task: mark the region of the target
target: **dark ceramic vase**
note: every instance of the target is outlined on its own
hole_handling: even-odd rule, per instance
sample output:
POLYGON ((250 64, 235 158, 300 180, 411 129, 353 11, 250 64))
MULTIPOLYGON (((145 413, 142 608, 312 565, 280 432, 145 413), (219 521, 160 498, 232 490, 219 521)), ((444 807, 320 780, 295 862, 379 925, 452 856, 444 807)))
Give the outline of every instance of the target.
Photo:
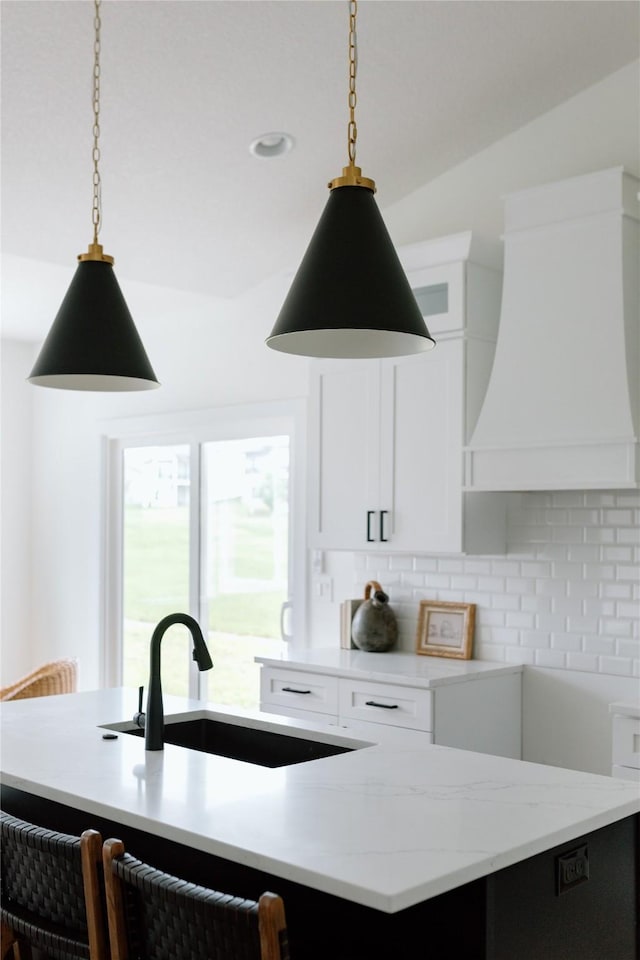
POLYGON ((355 645, 360 650, 370 652, 386 652, 395 645, 397 638, 397 624, 395 615, 388 604, 389 598, 376 581, 370 581, 365 587, 365 599, 357 609, 352 622, 352 638, 355 645))

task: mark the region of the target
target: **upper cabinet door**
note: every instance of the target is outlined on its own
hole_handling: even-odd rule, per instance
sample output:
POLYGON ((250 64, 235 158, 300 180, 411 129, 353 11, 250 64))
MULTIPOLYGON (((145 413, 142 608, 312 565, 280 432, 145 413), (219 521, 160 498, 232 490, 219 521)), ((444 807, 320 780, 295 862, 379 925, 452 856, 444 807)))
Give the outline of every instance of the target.
POLYGON ((483 398, 492 365, 500 298, 501 274, 489 261, 494 251, 465 233, 438 241, 431 241, 405 249, 407 275, 437 346, 431 351, 414 357, 352 361, 316 360, 311 365, 309 450, 310 454, 309 546, 313 548, 417 553, 504 552, 505 513, 503 496, 463 492, 463 449, 483 398))
POLYGON ((376 360, 348 361, 344 360, 311 362, 309 461, 309 545, 315 548, 360 550, 366 548, 368 528, 371 539, 377 531, 379 499, 380 425, 380 363, 376 360))
POLYGON ((431 352, 415 357, 382 361, 381 414, 382 434, 380 471, 381 485, 380 501, 389 512, 386 521, 388 546, 395 551, 422 552, 456 552, 462 550, 462 457, 464 342, 458 339, 441 341, 431 352))

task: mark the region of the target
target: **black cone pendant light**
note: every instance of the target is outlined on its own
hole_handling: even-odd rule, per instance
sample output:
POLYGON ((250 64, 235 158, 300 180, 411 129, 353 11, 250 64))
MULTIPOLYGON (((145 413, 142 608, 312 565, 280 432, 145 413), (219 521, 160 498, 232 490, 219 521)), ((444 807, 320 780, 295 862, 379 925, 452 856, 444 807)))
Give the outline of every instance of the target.
POLYGON ((113 258, 105 254, 98 240, 101 212, 101 184, 98 166, 99 159, 100 27, 100 0, 95 0, 95 30, 93 96, 93 239, 87 253, 78 255, 79 265, 28 379, 32 384, 61 389, 92 391, 132 391, 152 389, 159 385, 113 271, 113 258))
POLYGON ((374 199, 375 182, 361 175, 361 169, 355 165, 356 127, 354 115, 356 100, 355 83, 357 58, 356 35, 357 0, 349 0, 349 102, 350 116, 348 130, 349 165, 343 168, 343 175, 329 183, 330 196, 272 331, 266 342, 269 347, 282 352, 310 357, 363 358, 402 356, 430 350, 435 343, 429 332, 374 199))

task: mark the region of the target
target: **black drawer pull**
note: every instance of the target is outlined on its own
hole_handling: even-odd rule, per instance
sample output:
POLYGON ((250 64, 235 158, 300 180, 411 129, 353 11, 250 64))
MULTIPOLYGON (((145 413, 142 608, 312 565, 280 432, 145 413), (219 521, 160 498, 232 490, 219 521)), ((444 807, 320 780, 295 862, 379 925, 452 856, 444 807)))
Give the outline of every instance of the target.
POLYGON ((379 523, 380 533, 380 542, 387 542, 388 538, 384 534, 384 519, 389 511, 383 509, 380 513, 380 519, 379 523))
POLYGON ((371 535, 371 519, 375 512, 370 510, 367 513, 367 533, 366 538, 367 542, 374 542, 374 538, 371 535))
POLYGON ((372 700, 373 701, 366 701, 365 705, 370 706, 377 707, 385 709, 398 709, 398 704, 385 704, 376 702, 372 700))
POLYGON ((302 694, 306 695, 311 694, 312 691, 308 689, 307 690, 303 690, 287 687, 283 687, 281 692, 290 692, 296 694, 302 694))

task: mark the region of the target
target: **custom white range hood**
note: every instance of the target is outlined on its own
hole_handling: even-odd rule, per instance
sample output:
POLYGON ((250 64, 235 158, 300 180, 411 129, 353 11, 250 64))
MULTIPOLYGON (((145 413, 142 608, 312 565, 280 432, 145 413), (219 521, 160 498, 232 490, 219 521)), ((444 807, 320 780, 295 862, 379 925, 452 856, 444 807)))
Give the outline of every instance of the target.
POLYGON ((505 200, 505 250, 502 307, 495 357, 488 389, 472 438, 465 452, 465 485, 467 490, 606 489, 640 487, 640 356, 638 180, 619 167, 511 194, 505 200))

